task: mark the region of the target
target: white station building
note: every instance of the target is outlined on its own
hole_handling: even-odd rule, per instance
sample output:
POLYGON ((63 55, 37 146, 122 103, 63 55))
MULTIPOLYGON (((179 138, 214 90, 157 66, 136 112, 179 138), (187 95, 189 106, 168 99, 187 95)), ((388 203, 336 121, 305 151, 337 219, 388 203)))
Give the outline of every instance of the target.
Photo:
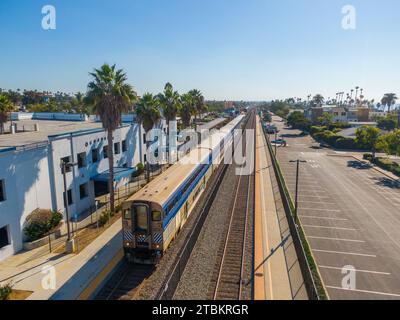
MULTIPOLYGON (((98 194, 107 193, 108 170, 107 145, 108 147, 107 135, 98 121, 74 115, 69 120, 68 115, 46 114, 42 117, 24 113, 12 115, 19 133, 0 135, 0 261, 21 250, 23 246, 25 221, 27 216, 37 208, 56 210, 61 212, 65 212, 64 195, 64 182, 61 167, 61 161, 76 163, 66 174, 68 203, 71 216, 82 214, 95 205, 95 198, 98 194)), ((144 162, 145 146, 142 127, 128 117, 126 122, 114 132, 113 142, 115 175, 114 184, 116 189, 130 182, 133 173, 137 164, 144 162)))

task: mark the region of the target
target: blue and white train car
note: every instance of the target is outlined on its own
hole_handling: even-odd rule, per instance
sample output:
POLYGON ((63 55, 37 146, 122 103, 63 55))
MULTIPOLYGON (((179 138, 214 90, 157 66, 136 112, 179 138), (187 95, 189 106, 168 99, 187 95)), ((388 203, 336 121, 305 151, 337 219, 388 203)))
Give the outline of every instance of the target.
POLYGON ((235 129, 240 128, 244 116, 240 115, 220 130, 214 133, 178 162, 172 166, 142 189, 123 203, 123 244, 125 255, 129 261, 143 263, 155 263, 168 248, 187 220, 206 186, 212 174, 222 162, 226 149, 231 147, 234 140, 235 129))

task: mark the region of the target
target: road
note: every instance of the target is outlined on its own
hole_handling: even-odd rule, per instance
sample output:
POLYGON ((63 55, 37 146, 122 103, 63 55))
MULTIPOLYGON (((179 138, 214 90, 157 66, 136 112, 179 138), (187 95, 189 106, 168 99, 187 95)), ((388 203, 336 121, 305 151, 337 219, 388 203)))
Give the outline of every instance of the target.
POLYGON ((372 168, 360 166, 360 163, 353 158, 351 153, 338 152, 328 149, 313 149, 314 142, 311 137, 300 137, 299 131, 286 128, 277 116, 272 119, 277 125, 281 134, 287 141, 289 146, 278 148, 278 157, 289 191, 294 199, 296 173, 295 164, 288 161, 298 159, 307 160, 306 164, 301 164, 299 196, 299 216, 320 271, 324 284, 331 299, 400 299, 400 189, 391 186, 386 176, 372 168))

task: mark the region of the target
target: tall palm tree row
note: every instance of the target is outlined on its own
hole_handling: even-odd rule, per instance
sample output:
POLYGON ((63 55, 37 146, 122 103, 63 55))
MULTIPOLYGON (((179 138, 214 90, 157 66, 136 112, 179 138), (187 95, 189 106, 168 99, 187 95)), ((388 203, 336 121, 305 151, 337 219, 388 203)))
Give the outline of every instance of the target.
POLYGON ((13 104, 6 95, 1 94, 0 97, 0 134, 3 134, 5 130, 4 129, 4 125, 7 121, 8 119, 8 115, 13 109, 13 104))
POLYGON ((195 112, 195 102, 194 97, 190 93, 186 93, 181 96, 181 108, 179 113, 181 118, 182 123, 184 127, 188 127, 190 126, 192 117, 195 112))
POLYGON ((206 111, 206 107, 204 99, 204 97, 200 91, 196 89, 194 89, 187 92, 192 96, 193 100, 194 106, 193 112, 194 111, 195 122, 197 120, 197 116, 202 114, 206 111))
POLYGON ((324 98, 321 94, 318 94, 314 96, 313 99, 313 103, 317 105, 317 106, 321 106, 323 104, 325 99, 324 98))
POLYGON ((181 107, 180 94, 176 91, 174 91, 173 86, 169 83, 167 83, 164 88, 164 92, 157 95, 157 99, 158 99, 162 112, 167 124, 167 160, 169 160, 169 147, 170 125, 170 121, 175 121, 178 113, 181 107))
POLYGON ((115 65, 104 64, 100 69, 95 69, 90 75, 93 79, 88 85, 87 97, 88 101, 96 113, 100 117, 103 127, 107 133, 108 146, 109 176, 110 208, 113 213, 115 210, 114 185, 114 170, 113 133, 121 124, 121 117, 122 113, 127 111, 131 105, 135 102, 137 96, 132 86, 127 83, 127 77, 122 69, 117 70, 115 65))
POLYGON ((391 107, 395 104, 398 99, 397 95, 394 93, 386 93, 382 99, 381 102, 383 106, 387 106, 388 108, 388 112, 390 112, 391 111, 391 107))
MULTIPOLYGON (((156 124, 161 120, 160 103, 159 99, 150 93, 145 93, 138 102, 135 107, 135 114, 136 112, 138 122, 142 125, 147 137, 148 132, 153 129, 156 124)), ((147 180, 150 181, 149 166, 148 159, 146 159, 146 164, 147 180)), ((151 141, 146 138, 146 150, 148 150, 150 146, 151 141)))

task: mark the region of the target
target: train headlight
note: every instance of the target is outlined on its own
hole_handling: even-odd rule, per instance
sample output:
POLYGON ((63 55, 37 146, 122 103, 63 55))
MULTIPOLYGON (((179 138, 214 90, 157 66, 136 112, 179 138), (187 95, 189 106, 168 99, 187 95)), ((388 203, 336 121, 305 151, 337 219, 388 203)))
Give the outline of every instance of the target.
POLYGON ((131 246, 131 242, 127 242, 126 241, 125 246, 130 247, 131 246))

